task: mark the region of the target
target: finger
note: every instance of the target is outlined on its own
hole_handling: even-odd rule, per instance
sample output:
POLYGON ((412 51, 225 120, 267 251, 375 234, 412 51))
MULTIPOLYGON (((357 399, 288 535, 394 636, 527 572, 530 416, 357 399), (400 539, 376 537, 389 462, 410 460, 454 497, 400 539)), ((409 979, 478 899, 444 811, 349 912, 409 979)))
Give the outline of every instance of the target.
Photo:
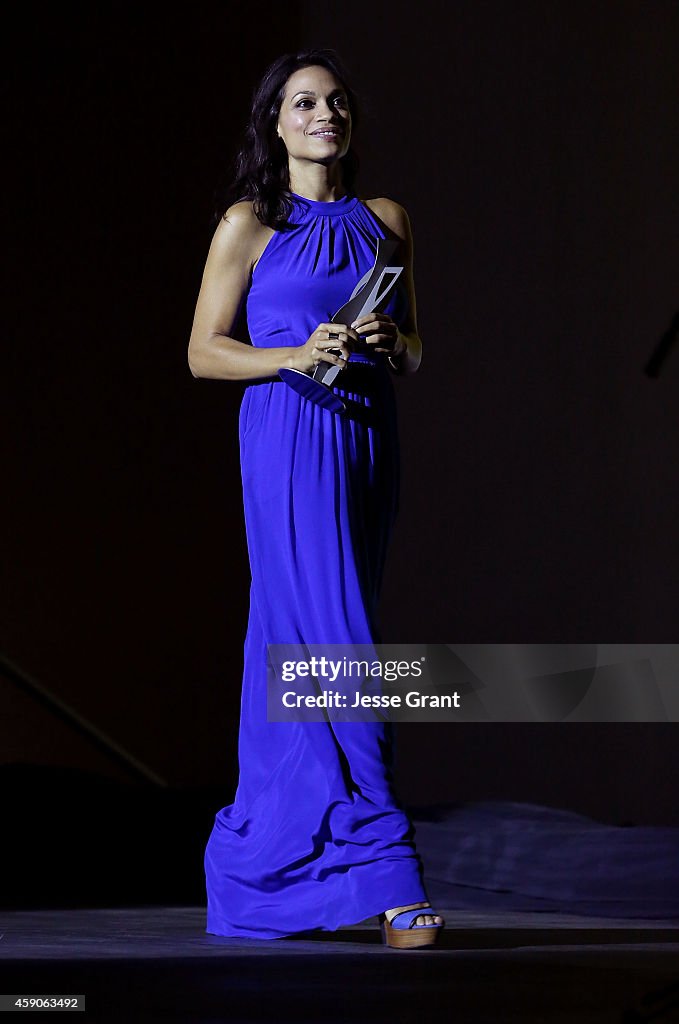
POLYGON ((345 324, 334 324, 329 326, 332 333, 339 334, 340 339, 346 342, 350 339, 357 343, 360 341, 357 331, 345 324))
POLYGON ((316 345, 320 348, 333 347, 337 347, 340 340, 340 335, 343 334, 341 325, 329 323, 319 325, 314 333, 315 341, 316 345))
POLYGON ((358 333, 362 336, 382 330, 384 332, 385 328, 391 328, 395 334, 397 330, 396 324, 390 320, 373 320, 365 323, 357 328, 358 333))
POLYGON ((356 319, 352 322, 350 326, 356 329, 360 327, 369 320, 373 319, 373 314, 364 314, 364 315, 356 319))
POLYGON ((348 324, 340 323, 330 323, 327 327, 330 332, 347 332, 351 330, 348 324))
POLYGON ((373 311, 373 312, 365 314, 352 322, 351 327, 355 328, 360 327, 365 327, 370 322, 386 323, 393 322, 391 317, 387 314, 373 311))
POLYGON ((327 347, 338 347, 337 342, 348 344, 360 344, 360 339, 356 331, 342 325, 331 325, 334 329, 328 332, 328 340, 332 343, 327 347))
POLYGON ((384 345, 389 346, 389 352, 395 347, 396 341, 396 336, 389 334, 379 333, 375 333, 364 339, 365 343, 368 345, 384 345))
POLYGON ((344 346, 337 346, 333 349, 317 349, 321 361, 332 363, 340 366, 343 368, 348 360, 350 354, 348 349, 344 346))

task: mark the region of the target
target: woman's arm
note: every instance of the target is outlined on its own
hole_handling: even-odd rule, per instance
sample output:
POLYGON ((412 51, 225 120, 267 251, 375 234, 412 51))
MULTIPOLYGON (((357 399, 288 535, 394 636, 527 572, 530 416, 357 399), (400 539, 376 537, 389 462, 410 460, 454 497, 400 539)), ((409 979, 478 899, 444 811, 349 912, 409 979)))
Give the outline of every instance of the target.
POLYGON ((401 344, 405 346, 399 356, 389 357, 389 364, 394 372, 400 374, 414 374, 420 366, 422 355, 422 343, 418 333, 416 314, 416 300, 413 273, 413 238, 408 215, 404 208, 390 199, 382 198, 369 202, 370 207, 377 215, 403 242, 402 250, 404 261, 404 282, 408 298, 408 310, 405 318, 399 329, 399 337, 401 344))
POLYGON ((221 220, 212 239, 202 279, 188 349, 189 368, 194 377, 231 380, 245 380, 275 376, 281 367, 293 365, 296 353, 294 347, 258 348, 230 337, 241 303, 249 285, 251 270, 263 247, 266 228, 257 220, 250 202, 239 202, 228 209, 226 220, 221 220))

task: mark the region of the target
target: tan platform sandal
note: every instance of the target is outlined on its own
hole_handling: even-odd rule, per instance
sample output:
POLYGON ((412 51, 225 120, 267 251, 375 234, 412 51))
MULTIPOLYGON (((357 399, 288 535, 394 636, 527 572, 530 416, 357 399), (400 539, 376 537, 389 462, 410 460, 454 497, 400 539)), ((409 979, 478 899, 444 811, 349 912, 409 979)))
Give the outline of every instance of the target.
POLYGON ((405 949, 427 947, 435 945, 445 924, 431 925, 417 925, 413 923, 419 915, 440 916, 430 907, 418 908, 401 911, 393 917, 390 923, 383 912, 379 917, 382 939, 385 945, 395 948, 405 949))

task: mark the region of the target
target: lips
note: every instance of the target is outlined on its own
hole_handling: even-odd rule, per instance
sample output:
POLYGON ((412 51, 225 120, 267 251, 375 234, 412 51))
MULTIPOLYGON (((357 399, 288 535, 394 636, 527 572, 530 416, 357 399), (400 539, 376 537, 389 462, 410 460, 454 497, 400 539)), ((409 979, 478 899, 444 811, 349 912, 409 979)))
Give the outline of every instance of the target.
POLYGON ((329 128, 327 129, 320 129, 315 131, 309 134, 317 136, 321 135, 329 137, 339 137, 344 134, 341 129, 337 128, 329 128))

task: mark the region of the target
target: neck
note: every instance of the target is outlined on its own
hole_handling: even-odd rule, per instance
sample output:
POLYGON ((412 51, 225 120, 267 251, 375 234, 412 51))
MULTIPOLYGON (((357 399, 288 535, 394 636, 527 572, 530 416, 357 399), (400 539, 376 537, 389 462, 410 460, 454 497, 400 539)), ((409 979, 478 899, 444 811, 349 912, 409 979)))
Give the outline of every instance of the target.
POLYGON ((290 191, 307 199, 318 202, 333 202, 345 197, 347 192, 342 183, 341 172, 338 164, 328 167, 324 165, 303 163, 290 160, 289 171, 290 191))

